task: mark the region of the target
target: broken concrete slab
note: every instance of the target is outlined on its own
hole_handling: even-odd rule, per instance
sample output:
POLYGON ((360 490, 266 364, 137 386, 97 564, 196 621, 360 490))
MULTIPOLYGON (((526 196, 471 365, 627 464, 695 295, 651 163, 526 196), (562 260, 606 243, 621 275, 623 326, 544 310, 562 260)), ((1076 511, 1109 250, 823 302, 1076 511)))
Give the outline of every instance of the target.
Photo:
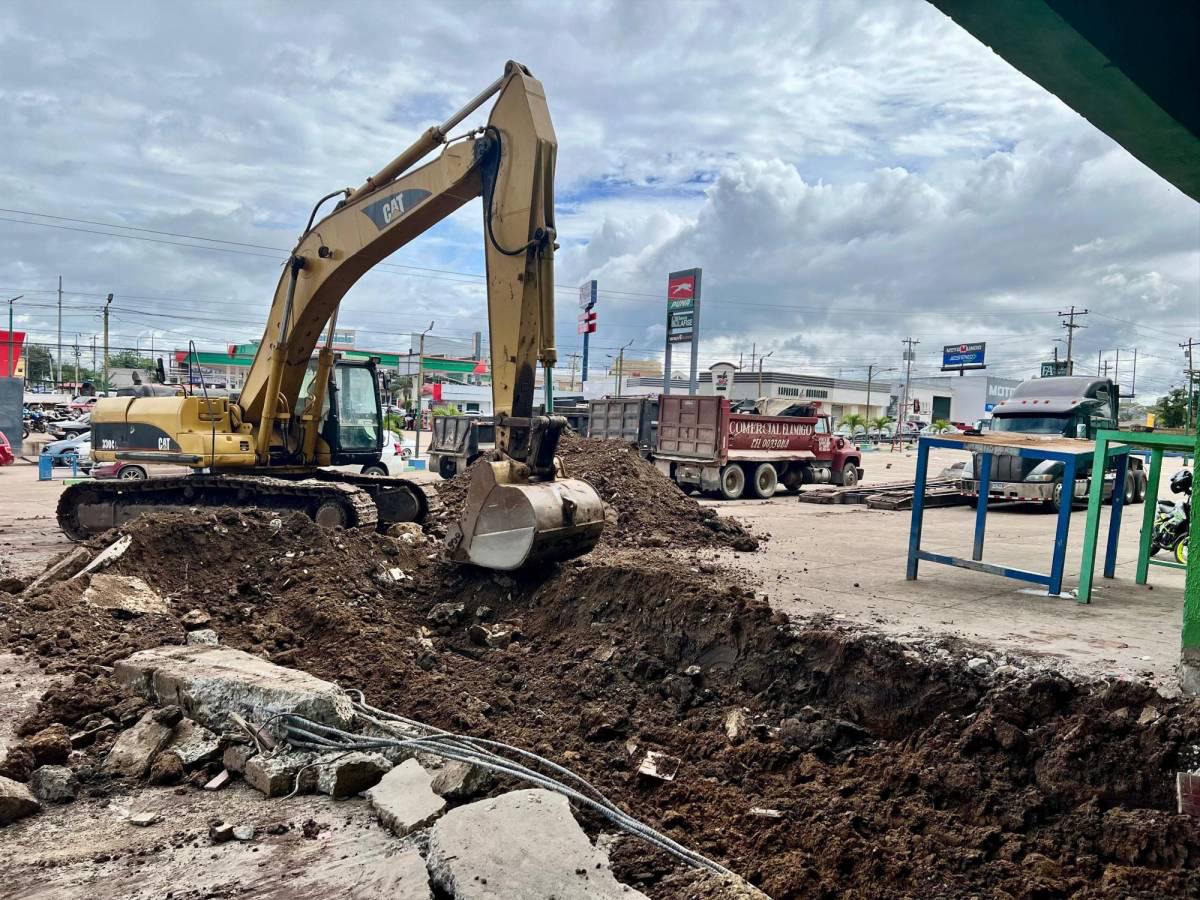
POLYGON ((173 729, 155 720, 155 711, 151 710, 145 713, 134 726, 120 734, 105 758, 102 769, 105 773, 122 776, 141 778, 146 775, 156 755, 167 745, 173 729))
POLYGON ((37 799, 43 803, 65 803, 73 801, 78 796, 80 787, 74 772, 65 766, 57 765, 48 765, 37 768, 31 775, 29 787, 37 799))
POLYGON ((227 785, 231 778, 231 774, 228 769, 224 769, 203 785, 203 790, 208 791, 215 791, 219 790, 227 785))
POLYGON ((121 557, 128 549, 132 542, 132 537, 128 535, 123 535, 103 550, 85 566, 70 578, 74 580, 84 575, 92 573, 110 565, 121 557))
POLYGON ((170 741, 165 752, 176 755, 185 768, 191 768, 216 756, 220 750, 220 738, 210 730, 190 719, 184 719, 174 726, 170 741))
POLYGON ((281 713, 293 713, 324 724, 342 728, 348 727, 353 719, 353 709, 348 696, 335 685, 298 670, 276 665, 256 656, 224 646, 165 646, 138 652, 117 663, 114 670, 117 680, 146 697, 161 703, 177 703, 197 722, 218 730, 235 729, 232 715, 237 714, 251 721, 263 722, 281 713))
POLYGON ((382 755, 375 753, 352 752, 338 755, 327 762, 322 762, 317 769, 317 790, 336 799, 342 799, 353 796, 374 787, 392 767, 391 763, 382 755))
POLYGON ((186 643, 189 646, 218 646, 220 642, 217 633, 211 629, 200 629, 187 632, 186 643))
POLYGON ((131 815, 128 820, 130 824, 139 827, 148 827, 158 822, 160 817, 159 813, 152 811, 142 811, 131 815))
POLYGON ((387 773, 377 785, 366 792, 366 797, 378 815, 381 824, 400 838, 431 823, 445 808, 447 802, 432 789, 433 777, 414 759, 409 759, 387 773))
POLYGON ((222 762, 226 770, 239 774, 243 772, 247 763, 258 751, 254 746, 247 744, 234 744, 225 749, 222 758, 222 762))
POLYGON ((170 614, 170 609, 164 599, 143 580, 135 576, 129 576, 97 573, 93 575, 89 585, 82 595, 83 602, 100 609, 106 609, 116 616, 128 618, 150 614, 170 614))
POLYGON ((290 794, 296 786, 296 777, 300 776, 300 793, 310 793, 316 790, 317 782, 316 768, 304 768, 314 761, 314 755, 309 753, 292 752, 269 756, 260 754, 250 758, 246 763, 243 773, 244 781, 268 797, 276 797, 290 794))
POLYGON ((78 572, 91 560, 91 552, 83 547, 79 547, 64 556, 48 568, 24 589, 26 594, 31 594, 38 588, 67 578, 78 572))
POLYGON ((646 900, 645 895, 619 883, 612 874, 606 854, 594 847, 572 815, 566 797, 539 788, 516 791, 454 809, 442 816, 431 829, 427 865, 434 886, 459 900, 522 900, 533 897, 554 897, 558 900, 646 900))
POLYGON ((444 798, 457 801, 469 800, 487 790, 493 782, 492 772, 483 767, 460 761, 449 761, 434 777, 431 785, 434 792, 444 798))
POLYGON ((38 811, 42 806, 29 788, 19 782, 0 776, 0 825, 5 825, 20 818, 38 811))

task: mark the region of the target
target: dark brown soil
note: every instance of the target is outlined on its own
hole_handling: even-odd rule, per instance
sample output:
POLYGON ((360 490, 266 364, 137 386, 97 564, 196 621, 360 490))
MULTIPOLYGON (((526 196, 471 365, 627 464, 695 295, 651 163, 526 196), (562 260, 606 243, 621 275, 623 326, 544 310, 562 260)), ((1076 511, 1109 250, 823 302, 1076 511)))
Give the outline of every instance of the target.
MULTIPOLYGON (((604 547, 670 547, 680 549, 696 549, 726 547, 748 552, 757 549, 759 538, 749 533, 738 521, 702 507, 640 455, 634 445, 597 438, 582 438, 568 432, 560 438, 558 454, 569 477, 583 479, 594 487, 602 499, 615 512, 616 522, 604 532, 601 542, 604 547)), ((459 516, 466 498, 469 472, 438 484, 439 495, 450 518, 459 516)))
MULTIPOLYGON (((1083 684, 1046 671, 995 681, 971 675, 958 657, 932 660, 883 638, 824 622, 792 623, 723 575, 701 576, 664 554, 602 547, 585 560, 513 579, 430 560, 436 546, 367 534, 325 531, 298 515, 271 527, 271 514, 220 511, 201 515, 163 513, 125 527, 134 543, 110 571, 142 577, 171 601, 172 614, 123 619, 80 605, 81 581, 58 585, 33 598, 0 597, 0 638, 53 669, 76 672, 76 685, 51 695, 24 732, 114 705, 120 698, 101 666, 136 648, 185 639, 180 617, 193 607, 208 613, 223 642, 364 690, 373 702, 433 724, 528 746, 582 773, 632 813, 743 875, 775 898, 1144 897, 1200 896, 1200 823, 1174 813, 1174 771, 1200 763, 1200 708, 1128 682, 1083 684), (676 780, 666 783, 637 776, 637 765, 648 748, 682 760, 676 780), (476 622, 515 628, 518 637, 505 651, 479 646, 467 633, 476 622), (731 743, 723 726, 730 710, 745 709, 744 738, 731 743), (397 583, 381 572, 394 566, 411 576, 397 583)), ((676 900, 697 895, 671 860, 630 839, 615 852, 618 875, 654 897, 676 900)))

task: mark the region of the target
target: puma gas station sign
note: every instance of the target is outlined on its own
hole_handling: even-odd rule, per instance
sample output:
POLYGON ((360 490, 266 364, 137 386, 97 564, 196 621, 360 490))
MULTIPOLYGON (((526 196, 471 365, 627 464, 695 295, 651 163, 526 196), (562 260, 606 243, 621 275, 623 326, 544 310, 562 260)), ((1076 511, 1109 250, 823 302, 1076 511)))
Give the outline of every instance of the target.
POLYGON ((693 268, 669 273, 667 290, 666 337, 664 368, 664 393, 671 393, 672 348, 675 344, 691 343, 689 394, 696 394, 698 387, 698 337, 700 314, 701 268, 693 268))

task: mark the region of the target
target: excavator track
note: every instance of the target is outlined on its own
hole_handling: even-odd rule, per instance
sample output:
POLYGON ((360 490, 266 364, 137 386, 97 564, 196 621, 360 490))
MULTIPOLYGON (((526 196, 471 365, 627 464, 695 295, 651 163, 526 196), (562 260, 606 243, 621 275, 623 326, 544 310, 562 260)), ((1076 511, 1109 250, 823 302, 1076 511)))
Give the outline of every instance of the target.
POLYGON ((253 475, 196 475, 133 481, 122 480, 84 482, 67 487, 60 496, 57 511, 59 525, 70 538, 79 540, 119 525, 143 513, 172 508, 183 509, 224 506, 302 512, 323 524, 374 530, 378 521, 378 511, 370 493, 354 485, 321 479, 294 480, 253 475))
POLYGON ((416 516, 410 519, 406 517, 386 519, 383 515, 379 517, 386 525, 396 521, 413 521, 424 524, 439 520, 445 511, 434 484, 428 483, 420 483, 399 477, 355 474, 329 469, 318 469, 312 477, 327 482, 347 484, 370 491, 377 489, 381 486, 387 490, 399 489, 409 492, 417 508, 416 516))

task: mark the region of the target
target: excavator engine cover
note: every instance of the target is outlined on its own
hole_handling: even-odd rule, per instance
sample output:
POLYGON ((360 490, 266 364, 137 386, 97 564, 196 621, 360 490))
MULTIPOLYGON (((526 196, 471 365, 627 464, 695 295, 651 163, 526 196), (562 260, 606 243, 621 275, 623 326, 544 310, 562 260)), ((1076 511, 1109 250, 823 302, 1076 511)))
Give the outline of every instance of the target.
POLYGON ((552 481, 530 482, 525 465, 509 460, 482 463, 471 470, 471 481, 461 521, 452 527, 448 536, 453 560, 496 570, 514 570, 533 563, 569 559, 588 553, 599 540, 605 521, 604 504, 594 489, 583 480, 560 477, 552 481))

